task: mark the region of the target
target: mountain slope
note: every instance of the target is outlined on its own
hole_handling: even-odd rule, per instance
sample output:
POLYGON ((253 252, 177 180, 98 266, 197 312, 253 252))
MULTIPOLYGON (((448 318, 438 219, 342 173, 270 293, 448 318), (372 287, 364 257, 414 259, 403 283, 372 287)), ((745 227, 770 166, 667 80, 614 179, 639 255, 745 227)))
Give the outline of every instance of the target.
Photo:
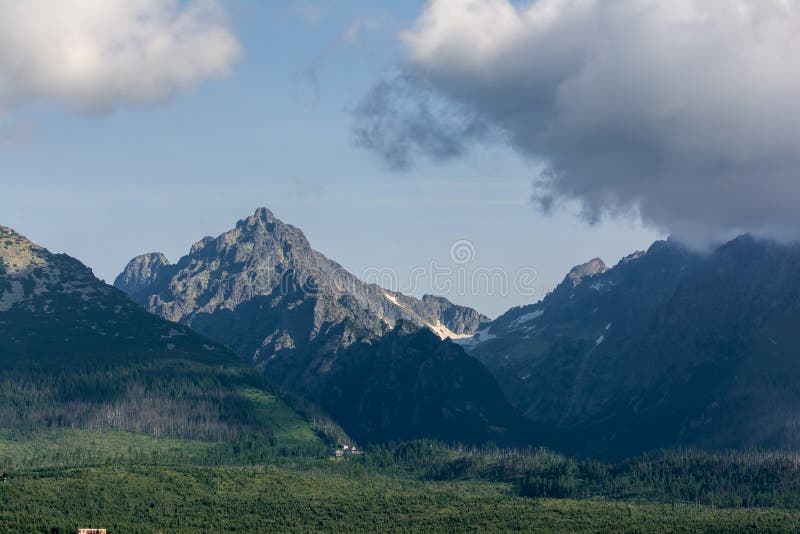
POLYGON ((204 442, 247 443, 261 449, 275 444, 322 443, 306 421, 272 393, 262 376, 245 366, 236 355, 181 326, 148 314, 119 291, 97 280, 88 268, 69 256, 52 254, 8 228, 0 227, 0 435, 63 430, 113 431, 204 442))
POLYGON ((671 242, 657 242, 646 252, 627 257, 612 269, 584 269, 581 277, 570 276, 540 303, 507 312, 473 339, 464 341, 465 347, 491 369, 512 402, 534 420, 554 424, 576 436, 568 446, 579 452, 616 456, 669 446, 694 446, 717 448, 764 446, 794 448, 800 445, 800 344, 794 332, 800 323, 800 247, 759 242, 744 236, 705 256, 694 254, 671 242))
POLYGON ((430 296, 417 299, 364 283, 338 265, 312 249, 300 230, 278 220, 264 207, 217 238, 206 238, 194 245, 189 254, 174 265, 167 265, 159 254, 135 257, 115 283, 151 312, 171 320, 178 321, 219 342, 228 345, 283 386, 318 403, 364 441, 413 437, 433 437, 461 441, 519 435, 516 429, 507 428, 515 418, 513 409, 506 403, 492 376, 459 347, 441 342, 442 337, 468 337, 489 319, 468 308, 457 306, 443 298, 430 296), (446 384, 457 384, 468 377, 468 387, 457 393, 446 384), (380 404, 372 404, 379 389, 384 393, 380 404), (443 410, 453 414, 444 418, 443 410))
POLYGON ((353 437, 362 442, 383 442, 424 437, 448 441, 479 444, 489 441, 520 444, 529 443, 531 438, 530 427, 507 402, 491 374, 481 363, 464 353, 463 349, 448 341, 443 342, 429 330, 402 321, 390 332, 380 338, 354 344, 338 353, 336 362, 324 376, 321 386, 310 392, 312 399, 326 406, 332 415, 353 437))

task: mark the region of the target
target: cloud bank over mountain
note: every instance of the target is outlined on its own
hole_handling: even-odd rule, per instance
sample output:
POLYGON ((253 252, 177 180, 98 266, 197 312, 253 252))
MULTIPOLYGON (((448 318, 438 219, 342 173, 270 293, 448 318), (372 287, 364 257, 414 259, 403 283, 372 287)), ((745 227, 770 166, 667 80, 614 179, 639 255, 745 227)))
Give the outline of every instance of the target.
POLYGON ((172 0, 62 0, 55 2, 45 0, 0 0, 0 109, 0 113, 33 100, 57 101, 84 112, 105 112, 123 104, 150 104, 167 98, 176 90, 187 88, 200 81, 226 75, 241 55, 241 46, 229 28, 222 8, 212 1, 186 3, 172 0))
POLYGON ((502 140, 524 155, 543 163, 546 169, 536 181, 534 200, 545 209, 561 201, 580 200, 586 220, 595 221, 606 215, 635 212, 646 222, 698 247, 743 232, 785 239, 800 238, 800 177, 800 66, 800 3, 783 0, 541 0, 517 4, 504 0, 431 0, 411 28, 400 35, 406 54, 398 79, 381 81, 364 99, 355 114, 356 140, 399 168, 419 157, 442 159, 459 156, 474 143, 502 140))

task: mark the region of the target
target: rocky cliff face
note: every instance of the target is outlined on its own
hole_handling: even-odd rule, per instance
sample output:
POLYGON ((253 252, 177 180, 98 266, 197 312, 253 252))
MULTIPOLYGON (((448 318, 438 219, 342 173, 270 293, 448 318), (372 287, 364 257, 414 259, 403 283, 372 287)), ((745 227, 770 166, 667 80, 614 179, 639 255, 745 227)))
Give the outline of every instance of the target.
POLYGON ((235 228, 216 238, 206 238, 193 246, 190 253, 171 266, 161 254, 150 254, 133 259, 114 284, 151 312, 167 319, 184 323, 232 347, 241 354, 259 364, 267 364, 285 353, 311 345, 328 335, 334 335, 345 344, 355 339, 381 335, 402 319, 429 328, 442 338, 472 335, 487 318, 468 308, 457 306, 442 298, 426 297, 421 300, 384 290, 377 286, 364 283, 337 264, 314 250, 300 230, 279 220, 267 209, 261 208, 252 216, 238 222, 235 228))
POLYGON ((170 265, 169 261, 165 255, 160 253, 149 253, 137 257, 131 260, 123 273, 118 276, 114 283, 115 287, 128 294, 134 294, 148 287, 158 276, 162 269, 170 265))
POLYGON ((567 278, 572 284, 573 288, 579 284, 585 279, 593 277, 608 271, 608 269, 604 262, 600 258, 596 258, 584 264, 576 266, 568 273, 567 278))
POLYGON ((794 448, 800 443, 800 359, 794 332, 800 321, 800 247, 776 245, 742 237, 707 255, 696 255, 671 242, 657 242, 645 253, 633 254, 608 271, 597 265, 579 269, 580 277, 570 276, 541 303, 508 311, 472 339, 461 342, 492 370, 511 401, 532 419, 556 425, 575 436, 567 447, 576 452, 619 456, 662 447, 693 446, 712 448, 767 446, 794 448))

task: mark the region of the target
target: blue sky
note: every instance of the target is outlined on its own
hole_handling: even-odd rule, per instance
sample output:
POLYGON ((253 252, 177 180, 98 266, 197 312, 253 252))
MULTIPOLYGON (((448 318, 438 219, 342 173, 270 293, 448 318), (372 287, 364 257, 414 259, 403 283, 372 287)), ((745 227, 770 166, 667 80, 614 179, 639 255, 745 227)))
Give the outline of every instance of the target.
MULTIPOLYGON (((478 147, 462 158, 444 162, 422 162, 407 171, 390 170, 381 159, 353 143, 351 110, 378 79, 395 75, 403 54, 396 32, 409 26, 424 8, 424 2, 239 2, 225 4, 231 27, 244 52, 228 76, 193 84, 154 104, 124 103, 113 110, 79 111, 56 100, 36 99, 9 108, 0 120, 0 178, 3 190, 0 224, 14 228, 53 251, 70 253, 91 267, 99 277, 111 281, 133 255, 159 250, 175 261, 203 236, 220 234, 260 206, 267 206, 280 218, 303 229, 314 247, 360 275, 372 268, 395 269, 397 289, 404 289, 415 267, 437 265, 473 270, 480 267, 503 268, 511 275, 523 268, 536 270, 535 293, 465 288, 444 295, 495 317, 510 307, 534 301, 560 281, 571 266, 598 256, 610 263, 635 250, 645 248, 660 234, 626 218, 589 226, 568 206, 547 216, 537 212, 530 200, 533 182, 542 167, 504 146, 478 147), (468 239, 476 255, 467 265, 454 264, 450 257, 452 243, 468 239)), ((412 289, 418 295, 433 289, 425 280, 412 289)))

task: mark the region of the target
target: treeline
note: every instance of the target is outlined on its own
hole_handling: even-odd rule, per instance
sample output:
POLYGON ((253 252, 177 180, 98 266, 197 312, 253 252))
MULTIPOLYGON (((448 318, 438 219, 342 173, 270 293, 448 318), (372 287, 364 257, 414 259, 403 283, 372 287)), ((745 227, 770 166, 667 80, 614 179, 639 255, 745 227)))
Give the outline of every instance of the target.
POLYGON ((266 465, 300 467, 325 466, 331 453, 329 447, 321 442, 294 443, 289 445, 266 445, 262 442, 246 439, 230 442, 185 442, 166 439, 148 440, 146 436, 133 435, 128 433, 73 431, 56 431, 31 434, 0 432, 5 441, 0 440, 0 470, 14 474, 25 469, 50 470, 55 473, 70 468, 100 466, 200 466, 205 467, 266 465))
POLYGON ((403 473, 424 480, 480 480, 511 483, 521 495, 536 498, 605 499, 705 505, 728 508, 772 507, 800 509, 800 454, 787 452, 753 451, 712 453, 694 450, 666 451, 644 455, 613 464, 590 460, 574 459, 543 449, 515 450, 489 445, 482 447, 449 446, 430 441, 414 441, 370 448, 362 461, 365 468, 396 474, 403 473))

